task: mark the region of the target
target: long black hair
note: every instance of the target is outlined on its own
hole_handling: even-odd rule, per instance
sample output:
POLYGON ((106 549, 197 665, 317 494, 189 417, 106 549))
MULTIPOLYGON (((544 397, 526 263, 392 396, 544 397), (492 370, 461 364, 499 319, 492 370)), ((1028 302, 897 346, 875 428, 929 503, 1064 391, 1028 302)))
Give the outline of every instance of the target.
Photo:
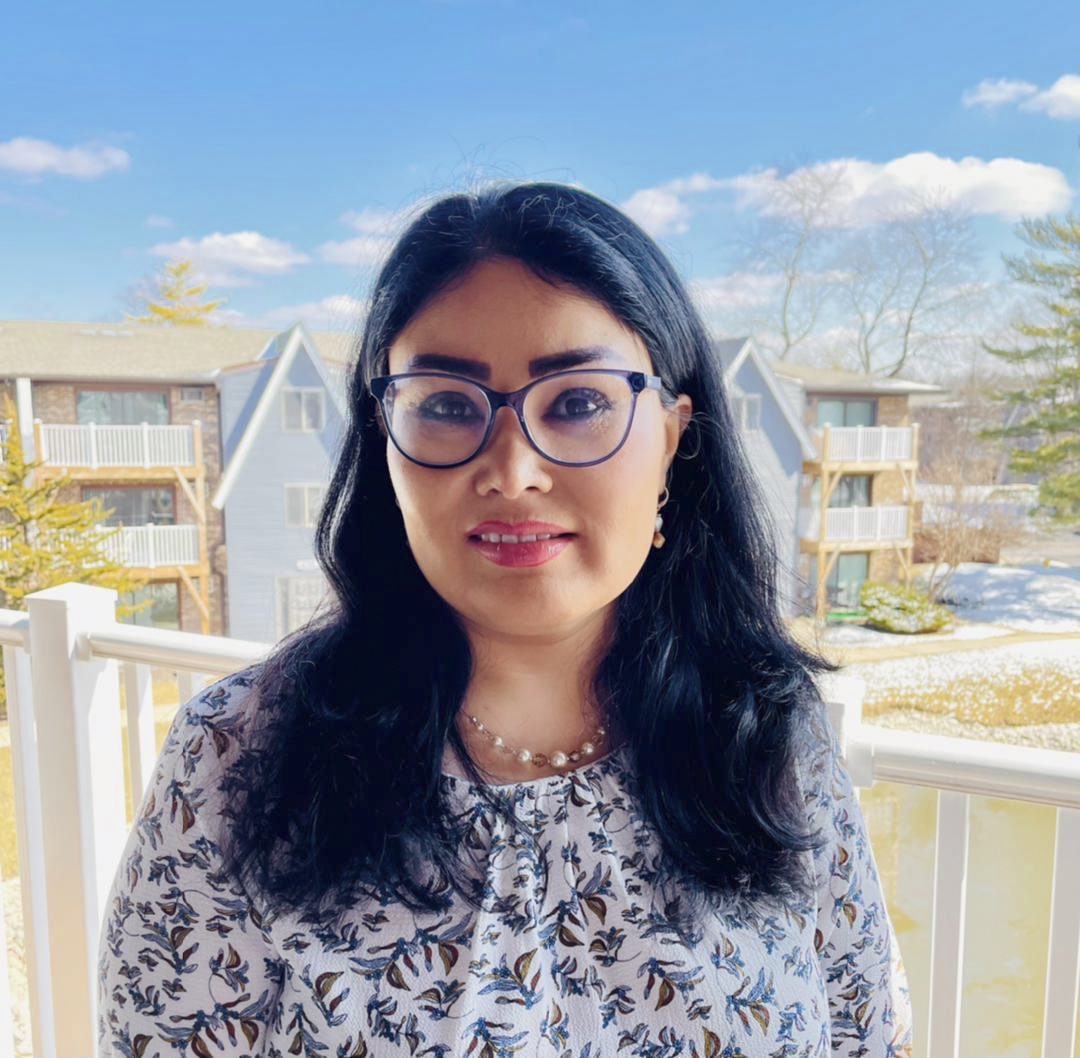
POLYGON ((551 182, 497 183, 436 199, 409 221, 377 275, 349 380, 349 417, 316 531, 316 554, 332 587, 333 607, 281 642, 252 672, 256 721, 222 785, 230 792, 225 860, 270 913, 302 910, 313 918, 345 910, 362 894, 389 894, 415 910, 444 908, 452 889, 476 906, 477 892, 441 781, 444 748, 449 743, 485 799, 502 812, 508 804, 472 760, 455 723, 474 664, 468 640, 455 614, 424 578, 408 546, 388 472, 386 442, 367 383, 388 370, 388 349, 400 331, 430 298, 489 257, 515 258, 544 281, 584 291, 640 336, 670 393, 689 393, 694 409, 671 469, 663 548, 651 551, 637 577, 616 602, 614 634, 596 669, 593 690, 629 755, 641 809, 662 841, 661 881, 678 878, 697 896, 744 899, 805 897, 812 882, 800 853, 815 847, 796 780, 796 762, 819 698, 812 674, 837 667, 795 641, 781 617, 773 530, 725 397, 721 366, 680 278, 658 245, 617 207, 579 188, 551 182))

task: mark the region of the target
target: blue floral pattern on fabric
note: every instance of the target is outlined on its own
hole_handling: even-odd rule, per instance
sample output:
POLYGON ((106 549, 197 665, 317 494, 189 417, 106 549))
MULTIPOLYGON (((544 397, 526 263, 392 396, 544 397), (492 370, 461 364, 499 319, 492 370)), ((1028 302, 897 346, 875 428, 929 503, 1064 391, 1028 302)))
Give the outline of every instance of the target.
POLYGON ((98 1033, 100 1058, 165 1058, 173 1055, 350 1058, 552 1056, 556 1058, 911 1058, 912 1022, 908 984, 861 812, 831 727, 798 771, 810 822, 829 840, 813 858, 817 892, 814 904, 716 912, 692 935, 675 927, 654 884, 660 846, 636 806, 627 757, 618 749, 568 774, 498 787, 531 826, 525 839, 496 814, 466 779, 445 773, 442 781, 470 843, 485 868, 483 911, 461 903, 435 915, 371 899, 331 927, 265 914, 221 868, 218 778, 243 744, 250 677, 242 673, 221 679, 180 708, 132 827, 107 903, 99 945, 98 1033))

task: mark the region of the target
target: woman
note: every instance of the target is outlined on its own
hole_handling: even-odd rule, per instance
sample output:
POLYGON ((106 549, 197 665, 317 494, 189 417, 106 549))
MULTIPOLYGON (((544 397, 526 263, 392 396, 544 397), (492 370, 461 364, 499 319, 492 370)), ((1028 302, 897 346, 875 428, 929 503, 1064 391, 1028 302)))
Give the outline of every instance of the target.
POLYGON ((102 1054, 394 1056, 910 1055, 911 1021, 907 984, 861 813, 811 677, 835 666, 795 644, 779 617, 772 540, 704 328, 673 268, 652 240, 614 206, 572 186, 532 183, 494 186, 430 203, 401 236, 377 278, 349 391, 351 415, 317 530, 316 551, 333 588, 334 609, 279 645, 266 661, 218 682, 179 710, 130 837, 101 932, 99 1029, 102 1054))

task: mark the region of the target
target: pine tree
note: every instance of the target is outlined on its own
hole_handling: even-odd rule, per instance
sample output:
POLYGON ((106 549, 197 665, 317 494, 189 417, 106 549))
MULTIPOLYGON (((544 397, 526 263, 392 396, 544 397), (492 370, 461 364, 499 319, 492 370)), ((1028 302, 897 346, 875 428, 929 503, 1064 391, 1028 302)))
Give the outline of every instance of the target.
POLYGON ((192 263, 189 259, 166 263, 161 274, 155 280, 157 291, 145 297, 148 314, 141 316, 128 315, 129 319, 138 322, 194 326, 210 324, 213 311, 226 303, 224 299, 207 301, 198 301, 208 290, 208 284, 196 282, 191 274, 192 263))
MULTIPOLYGON (((70 581, 114 588, 121 593, 144 587, 145 579, 109 559, 107 549, 109 539, 120 531, 120 527, 100 527, 107 513, 98 500, 64 502, 58 498, 71 479, 65 475, 45 478, 35 473, 44 461, 26 461, 11 399, 5 396, 0 416, 4 436, 0 455, 0 608, 21 609, 25 595, 70 581)), ((118 615, 125 616, 145 604, 132 607, 118 607, 118 615)))
POLYGON ((1031 439, 1031 447, 1016 447, 1009 452, 1009 468, 1017 472, 1039 474, 1039 510, 1055 525, 1080 525, 1080 215, 1071 214, 1063 218, 1026 219, 1018 226, 1018 235, 1029 247, 1023 255, 1003 258, 1011 278, 1034 289, 1044 312, 1041 319, 1026 318, 1012 325, 1020 340, 1013 348, 986 347, 987 351, 1009 363, 1027 369, 1032 379, 1029 388, 993 391, 992 398, 1014 406, 1024 417, 1008 426, 982 431, 979 436, 1004 440, 1031 439))

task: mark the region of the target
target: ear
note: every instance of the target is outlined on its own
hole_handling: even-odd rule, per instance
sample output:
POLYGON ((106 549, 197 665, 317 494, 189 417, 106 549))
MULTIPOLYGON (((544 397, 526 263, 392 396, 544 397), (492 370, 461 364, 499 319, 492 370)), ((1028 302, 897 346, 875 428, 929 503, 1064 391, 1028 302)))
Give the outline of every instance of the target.
POLYGON ((665 475, 673 460, 682 436, 689 424, 692 416, 693 409, 691 396, 685 394, 680 394, 673 405, 666 409, 668 413, 665 422, 665 475))

